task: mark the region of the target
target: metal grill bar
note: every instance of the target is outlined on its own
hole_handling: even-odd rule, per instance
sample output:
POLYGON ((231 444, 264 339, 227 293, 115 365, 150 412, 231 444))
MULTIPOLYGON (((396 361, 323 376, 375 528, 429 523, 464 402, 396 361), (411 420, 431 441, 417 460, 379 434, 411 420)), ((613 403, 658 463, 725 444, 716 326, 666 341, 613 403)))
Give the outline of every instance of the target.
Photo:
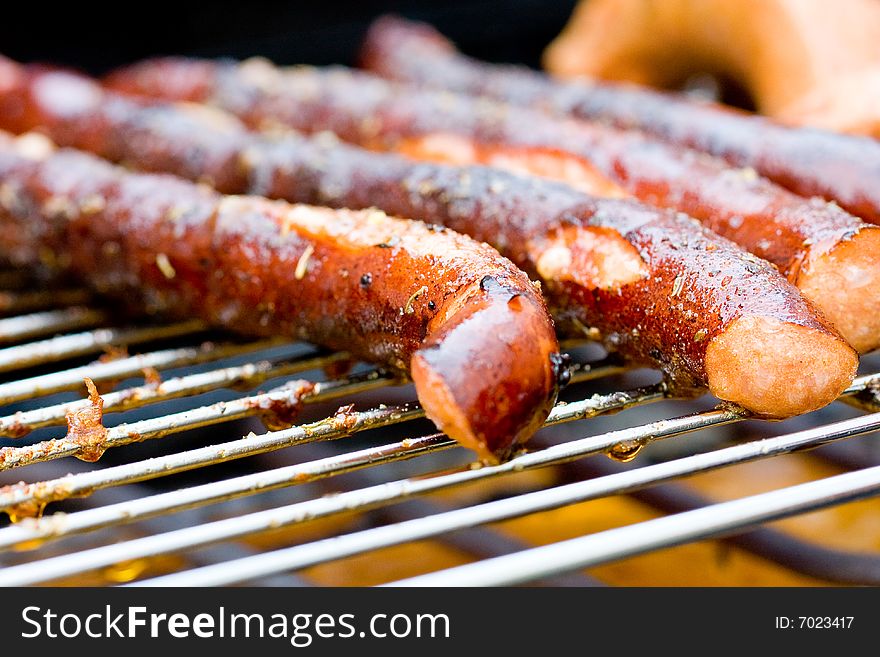
MULTIPOLYGON (((102 395, 104 413, 127 410, 158 402, 230 387, 245 386, 253 387, 270 378, 285 376, 321 367, 347 359, 349 355, 342 353, 303 359, 276 358, 166 380, 159 383, 133 387, 102 395)), ((63 423, 68 413, 87 407, 92 403, 88 400, 78 400, 73 402, 43 407, 0 418, 0 436, 20 437, 37 428, 63 423)), ((260 348, 261 342, 250 346, 256 350, 260 348)))
POLYGON ((490 586, 513 585, 581 568, 585 568, 659 549, 748 529, 759 524, 880 494, 880 466, 718 504, 692 511, 664 517, 483 561, 388 584, 399 586, 490 586))
POLYGON ((424 416, 420 408, 402 407, 388 407, 371 411, 342 413, 318 422, 281 431, 270 432, 257 436, 252 434, 240 439, 217 445, 94 471, 72 475, 34 484, 17 484, 0 489, 0 508, 13 511, 24 505, 40 507, 51 502, 88 494, 98 489, 152 479, 240 458, 264 453, 285 447, 320 440, 338 439, 358 431, 386 426, 407 419, 413 419, 424 416))
POLYGON ((8 318, 0 319, 0 342, 14 342, 73 329, 94 326, 107 321, 108 317, 105 312, 81 306, 75 306, 65 309, 40 312, 8 318))
MULTIPOLYGON (((396 544, 425 538, 467 527, 485 524, 601 497, 628 492, 637 488, 684 476, 816 446, 832 440, 852 437, 880 429, 880 413, 823 427, 710 452, 616 474, 425 517, 410 521, 271 552, 225 564, 220 567, 210 566, 153 580, 155 585, 205 586, 239 582, 267 574, 297 569, 396 544)), ((236 523, 263 522, 263 529, 283 525, 291 512, 299 512, 309 502, 235 519, 236 523)), ((417 494, 430 480, 404 482, 410 489, 409 494, 417 494)), ((349 498, 359 494, 366 500, 368 492, 382 491, 384 485, 340 495, 349 498)), ((222 523, 233 525, 228 520, 212 524, 215 528, 222 523)), ((536 578, 564 571, 540 573, 536 578)), ((211 527, 192 528, 189 533, 211 527)), ((346 498, 347 508, 352 509, 352 503, 346 498)), ((189 530, 179 530, 178 535, 189 530)))
MULTIPOLYGON (((187 555, 182 561, 192 566, 203 565, 250 555, 257 553, 258 547, 239 543, 227 543, 214 546, 200 552, 187 555)), ((209 510, 197 509, 185 513, 176 519, 164 516, 149 519, 139 523, 137 527, 124 532, 131 535, 146 535, 168 531, 176 527, 176 521, 195 525, 212 519, 209 510)), ((101 571, 100 577, 109 584, 124 583, 150 571, 151 562, 147 560, 139 561, 126 560, 101 571)), ((110 504, 147 495, 153 492, 150 488, 137 484, 121 488, 108 489, 100 492, 101 504, 110 504)), ((264 579, 253 584, 257 586, 310 586, 309 582, 293 574, 264 579)), ((65 548, 68 552, 78 550, 91 544, 96 546, 99 536, 82 536, 79 540, 72 540, 65 548)), ((46 464, 43 468, 58 475, 63 474, 63 461, 46 464)))
MULTIPOLYGON (((167 493, 141 497, 137 499, 70 514, 63 514, 25 521, 0 530, 0 549, 16 548, 57 539, 118 524, 127 523, 231 499, 258 492, 263 492, 287 486, 305 484, 327 477, 351 472, 364 467, 401 461, 426 453, 453 447, 457 444, 440 433, 424 437, 311 461, 306 463, 202 485, 167 493)), ((340 508, 340 512, 350 509, 340 508)))
POLYGON ((89 378, 96 382, 121 379, 127 377, 141 375, 148 369, 162 369, 195 364, 263 349, 280 343, 274 339, 257 343, 241 344, 216 344, 208 342, 196 347, 190 347, 162 350, 104 362, 100 362, 0 384, 0 404, 9 404, 14 402, 59 392, 80 389, 85 378, 89 378))
POLYGON ((73 455, 90 461, 97 460, 90 452, 100 451, 99 457, 106 449, 163 437, 186 430, 264 413, 293 416, 303 401, 321 401, 346 394, 352 394, 384 384, 391 376, 376 370, 361 375, 328 383, 312 384, 306 381, 294 381, 267 392, 235 399, 129 424, 122 424, 109 428, 100 445, 87 444, 74 434, 60 439, 53 439, 22 447, 12 447, 0 448, 0 471, 73 455))
POLYGON ((875 412, 880 411, 880 379, 875 379, 867 384, 865 389, 851 395, 844 394, 839 400, 853 407, 868 412, 875 412))
MULTIPOLYGON (((264 404, 325 400, 384 386, 396 382, 393 377, 378 369, 356 377, 312 386, 311 391, 306 391, 296 400, 289 400, 290 391, 278 391, 214 405, 129 425, 120 425, 110 430, 105 441, 107 448, 153 437, 160 437, 168 433, 258 413, 264 404)), ((92 482, 84 485, 70 479, 87 478, 84 474, 38 484, 15 486, 0 490, 0 508, 20 507, 26 503, 41 509, 47 503, 86 493, 96 488, 142 480, 144 475, 149 478, 178 471, 177 467, 185 464, 185 469, 221 462, 231 455, 236 458, 266 451, 260 441, 249 440, 248 445, 254 448, 253 452, 238 449, 240 441, 216 446, 211 456, 201 454, 197 463, 186 458, 190 453, 175 455, 176 463, 165 463, 162 472, 158 471, 152 461, 136 473, 126 472, 122 481, 104 480, 100 485, 92 482)), ((663 398, 663 387, 658 385, 654 388, 594 397, 574 405, 559 404, 560 411, 552 413, 547 423, 569 421, 663 398)), ((0 470, 77 454, 83 449, 75 439, 52 440, 21 448, 0 448, 0 470)), ((424 416, 421 410, 414 404, 409 412, 402 414, 396 409, 384 409, 388 424, 424 416)), ((605 367, 602 361, 592 367, 584 365, 578 369, 577 377, 585 379, 600 375, 605 367)), ((360 424, 357 413, 348 413, 349 423, 357 430, 374 427, 372 423, 360 424)), ((339 414, 326 420, 339 427, 339 414)), ((325 436, 324 440, 348 435, 344 432, 325 436)), ((274 449, 287 445, 270 442, 274 449)), ((612 370, 619 366, 612 362, 606 366, 612 370)), ((119 469, 109 469, 101 472, 108 473, 119 469)))
MULTIPOLYGON (((243 345, 203 345, 199 351, 183 349, 154 352, 104 363, 100 363, 6 384, 0 384, 0 403, 9 403, 33 396, 77 388, 85 376, 98 381, 139 374, 148 368, 162 369, 257 351, 279 344, 278 340, 267 340, 243 345)), ((152 385, 139 386, 102 395, 105 413, 132 409, 151 403, 227 387, 244 385, 255 386, 267 379, 324 367, 350 360, 350 355, 344 352, 336 352, 309 359, 277 364, 273 361, 263 361, 165 381, 152 385)), ((0 418, 0 436, 19 438, 37 428, 62 423, 69 412, 88 406, 87 399, 45 407, 0 418)), ((578 383, 620 373, 627 369, 617 358, 611 357, 592 363, 576 363, 571 366, 571 382, 578 383)), ((385 378, 386 384, 395 383, 394 377, 385 378)))
MULTIPOLYGON (((371 389, 386 382, 381 380, 389 376, 377 371, 373 371, 366 374, 327 383, 292 382, 268 392, 213 404, 181 412, 127 424, 121 424, 108 429, 99 449, 104 450, 146 440, 157 439, 183 431, 260 414, 275 407, 284 412, 294 413, 300 404, 306 401, 318 401, 371 389)), ((70 456, 80 457, 96 447, 84 443, 73 436, 45 441, 24 447, 9 447, 0 449, 0 470, 9 469, 49 460, 70 456)))
MULTIPOLYGON (((355 453, 264 473, 258 477, 251 475, 199 486, 172 494, 143 498, 122 504, 63 516, 63 522, 59 523, 52 517, 42 518, 26 525, 19 525, 0 530, 0 549, 35 540, 44 541, 117 523, 134 521, 141 518, 231 498, 240 495, 253 494, 281 486, 299 484, 332 475, 342 474, 362 465, 374 465, 398 460, 428 451, 436 451, 454 446, 454 442, 438 434, 370 449, 355 453)), ((426 492, 439 490, 462 483, 518 471, 528 467, 540 467, 554 463, 520 457, 503 466, 487 467, 433 478, 424 484, 426 492)), ((19 498, 7 508, 30 504, 43 505, 56 499, 52 494, 60 488, 67 497, 71 490, 78 491, 83 486, 82 479, 93 489, 99 487, 87 473, 32 486, 38 493, 25 499, 19 498), (80 478, 79 484, 70 482, 75 478, 80 478)), ((611 409, 607 399, 555 407, 548 424, 581 419, 588 414, 597 414, 611 409)), ((587 439, 574 445, 575 454, 582 455, 612 449, 616 444, 616 436, 602 440, 587 439)), ((421 416, 421 410, 414 405, 408 414, 402 414, 399 409, 390 409, 389 423, 421 416)), ((386 502, 396 501, 410 494, 408 486, 402 484, 402 490, 390 487, 384 490, 392 496, 386 502)), ((351 510, 347 500, 338 510, 351 510)), ((617 404, 623 403, 618 396, 617 404)))
MULTIPOLYGON (((436 541, 479 559, 503 555, 531 547, 529 543, 489 526, 479 526, 438 536, 436 541)), ((362 516, 372 527, 396 523, 440 512, 448 509, 441 502, 421 497, 411 497, 401 504, 382 505, 362 516)), ((596 579, 585 574, 574 572, 559 577, 538 581, 536 585, 562 587, 599 587, 604 585, 596 579)), ((346 473, 346 484, 351 488, 361 488, 386 482, 388 476, 369 467, 346 473)), ((319 482, 319 486, 329 494, 338 494, 338 488, 332 480, 319 482)), ((327 445, 318 443, 311 446, 302 446, 301 451, 327 452, 327 445)), ((214 549, 208 548, 195 552, 189 552, 188 556, 200 555, 203 551, 214 549)), ((237 545, 242 541, 231 544, 237 545)))
MULTIPOLYGON (((792 571, 830 583, 869 586, 880 586, 880 554, 869 551, 853 550, 822 545, 822 536, 811 539, 799 538, 775 528, 761 527, 742 534, 719 538, 727 544, 744 550, 792 571)), ((669 482, 627 493, 631 498, 666 514, 683 512, 709 506, 713 501, 684 484, 669 482)), ((573 462, 563 467, 563 478, 569 481, 595 477, 617 472, 628 465, 593 459, 573 462)), ((818 452, 810 453, 813 458, 824 458, 829 447, 855 448, 860 442, 863 446, 866 441, 838 441, 826 445, 818 452)), ((880 464, 872 463, 851 469, 861 469, 880 464)))
MULTIPOLYGON (((72 574, 85 564, 90 568, 111 564, 123 558, 134 558, 176 551, 243 535, 262 531, 338 513, 372 508, 376 505, 491 477, 564 462, 587 455, 606 452, 618 445, 664 438, 712 425, 731 422, 744 418, 741 413, 717 410, 706 413, 652 423, 648 425, 587 438, 517 457, 501 465, 461 471, 425 480, 405 480, 374 488, 363 489, 285 508, 186 529, 79 553, 47 567, 36 567, 30 571, 33 577, 45 578, 50 572, 72 574), (317 510, 309 509, 308 504, 316 504, 317 510)), ((272 486, 305 483, 315 477, 308 474, 310 468, 317 466, 317 476, 327 476, 326 465, 335 466, 339 461, 344 467, 336 467, 335 474, 345 473, 348 459, 344 456, 305 464, 305 470, 297 471, 298 466, 259 474, 272 486)), ((375 463, 389 460, 388 454, 399 457, 401 451, 430 451, 447 448, 456 444, 440 436, 430 436, 422 441, 409 441, 380 448, 387 454, 371 450, 356 454, 358 462, 375 463)), ((196 497, 204 497, 204 490, 228 496, 233 491, 243 494, 254 492, 254 475, 198 487, 194 492, 196 497)), ((5 582, 10 569, 0 574, 0 585, 5 582)), ((57 534, 48 522, 48 536, 57 534)), ((176 497, 183 500, 186 493, 177 490, 176 497)))
MULTIPOLYGON (((634 435, 631 429, 576 441, 518 457, 501 466, 459 472, 424 480, 409 480, 334 496, 329 504, 324 499, 287 508, 288 515, 279 517, 279 510, 249 516, 253 526, 241 519, 181 530, 170 534, 103 548, 77 555, 77 559, 66 558, 63 568, 75 568, 85 553, 105 566, 122 558, 133 558, 180 550, 340 512, 369 508, 486 477, 563 462, 589 454, 608 450, 619 444, 640 444, 643 440, 669 436, 717 423, 735 421, 744 417, 742 413, 719 410, 639 427, 642 435, 634 435), (383 497, 379 499, 368 497, 378 491, 383 497), (308 504, 318 504, 318 510, 309 510, 308 504), (367 493, 366 499, 357 497, 367 493)), ((49 518, 34 523, 35 527, 12 527, 0 533, 4 545, 12 545, 61 536, 182 508, 295 483, 304 483, 315 478, 347 471, 352 463, 345 456, 315 462, 316 469, 310 470, 310 463, 215 483, 110 507, 64 516, 60 524, 49 518)), ((769 443, 744 445, 746 457, 733 452, 721 452, 721 460, 716 467, 727 464, 726 458, 759 458, 804 447, 799 440, 810 446, 872 430, 880 416, 867 416, 847 423, 787 436, 769 443), (868 427, 856 432, 853 427, 868 427)), ((354 455, 358 466, 371 463, 390 453, 396 458, 401 448, 413 446, 391 445, 388 453, 379 456, 370 450, 354 455)), ((692 473, 693 461, 681 460, 672 463, 683 469, 674 471, 669 477, 692 473)), ((426 449, 444 448, 453 445, 449 440, 430 446, 426 449)), ((47 576, 51 569, 40 568, 40 577, 47 576)), ((871 376, 858 383, 864 387, 871 376)))
POLYGON ((98 329, 84 333, 67 335, 27 344, 0 349, 0 373, 33 365, 52 362, 98 352, 110 346, 129 345, 195 333, 206 328, 201 321, 188 321, 175 324, 129 329, 98 329))
MULTIPOLYGON (((714 410, 614 431, 522 454, 501 466, 469 467, 368 486, 306 501, 19 565, 0 571, 0 585, 39 583, 126 561, 206 547, 318 518, 389 507, 415 497, 530 469, 565 464, 602 452, 626 459, 650 442, 749 418, 741 409, 723 406, 714 410)), ((464 529, 616 493, 629 492, 686 475, 782 454, 880 429, 880 414, 601 477, 464 508, 423 516, 384 526, 267 553, 224 552, 222 563, 138 583, 203 585, 247 581, 384 547, 464 529)), ((71 513, 25 520, 0 530, 0 549, 31 550, 48 542, 137 521, 155 522, 175 513, 447 450, 457 444, 439 433, 327 457, 71 513)), ((357 412, 345 409, 325 420, 153 459, 0 489, 0 504, 13 518, 40 514, 47 503, 292 446, 338 438, 423 417, 420 407, 408 405, 357 412)), ((198 408, 108 428, 105 449, 251 415, 280 413, 283 420, 299 403, 331 399, 402 382, 387 373, 378 370, 318 383, 294 381, 280 388, 198 408)), ((149 368, 167 368, 246 354, 282 344, 278 339, 244 344, 225 344, 158 351, 0 384, 0 404, 80 387, 84 377, 106 381, 140 374, 149 368)), ((345 353, 292 358, 283 356, 140 385, 102 395, 106 413, 233 386, 255 386, 263 381, 350 360, 345 353)), ((101 329, 0 349, 0 371, 24 368, 97 352, 111 344, 134 344, 167 338, 192 336, 206 328, 198 321, 173 325, 130 329, 101 329)), ((98 325, 107 320, 102 311, 70 307, 0 320, 0 342, 16 342, 69 329, 98 325)), ((548 427, 667 398, 664 385, 606 394, 556 406, 547 420, 548 427)), ((84 447, 72 436, 0 450, 0 470, 81 454, 84 447)), ((62 423, 67 413, 92 403, 81 399, 0 417, 0 435, 19 437, 36 428, 62 423)), ((840 400, 862 410, 880 411, 880 377, 879 373, 857 378, 840 400)), ((594 363, 574 363, 571 368, 573 383, 625 372, 626 366, 613 356, 594 363)), ((7 295, 8 308, 51 306, 47 297, 27 293, 7 295)), ((550 577, 525 571, 521 582, 550 577)), ((530 554, 535 550, 524 550, 498 559, 530 554)), ((190 564, 212 563, 209 557, 190 564)))

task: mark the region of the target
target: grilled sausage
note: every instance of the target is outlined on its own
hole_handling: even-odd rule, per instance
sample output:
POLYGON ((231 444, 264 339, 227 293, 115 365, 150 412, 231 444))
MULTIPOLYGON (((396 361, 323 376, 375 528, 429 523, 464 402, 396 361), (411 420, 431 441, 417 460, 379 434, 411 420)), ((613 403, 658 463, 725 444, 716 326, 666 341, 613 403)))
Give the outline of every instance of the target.
POLYGON ((383 76, 405 82, 483 96, 582 119, 606 122, 621 128, 637 128, 669 142, 715 155, 738 167, 750 167, 771 180, 803 196, 819 196, 874 224, 880 223, 880 189, 874 182, 880 178, 880 141, 810 128, 796 128, 734 109, 632 85, 601 81, 563 82, 526 68, 482 63, 457 53, 452 44, 430 26, 386 17, 374 23, 365 42, 362 57, 364 65, 383 76))
POLYGON ((35 150, 33 134, 23 141, 0 140, 0 250, 15 265, 46 268, 73 273, 97 290, 154 312, 200 317, 214 324, 255 335, 285 335, 349 352, 411 376, 426 414, 443 430, 489 462, 505 456, 515 444, 528 438, 543 422, 555 400, 560 359, 553 325, 540 294, 526 276, 489 246, 457 234, 420 223, 392 218, 377 210, 349 211, 275 202, 256 197, 226 196, 171 176, 129 173, 83 152, 35 150))
POLYGON ((423 91, 389 83, 369 75, 338 69, 318 70, 305 67, 284 72, 259 59, 241 65, 181 60, 159 60, 121 71, 110 78, 113 87, 154 96, 206 101, 231 111, 254 127, 286 126, 308 131, 329 130, 348 140, 371 148, 396 151, 416 157, 458 163, 482 163, 559 178, 599 196, 619 196, 622 188, 645 202, 682 211, 703 221, 708 227, 776 265, 790 281, 795 282, 859 351, 866 352, 880 346, 880 228, 865 223, 832 204, 803 199, 757 176, 752 169, 729 169, 723 162, 697 152, 664 144, 635 132, 551 117, 539 112, 446 92, 423 91))
POLYGON ((102 155, 140 167, 217 181, 226 191, 255 193, 289 200, 343 207, 379 207, 384 211, 444 225, 493 244, 527 272, 540 277, 560 327, 569 334, 603 338, 607 344, 632 360, 663 368, 676 394, 691 394, 706 386, 720 397, 767 416, 797 414, 829 402, 852 377, 853 353, 815 316, 811 307, 777 271, 684 216, 626 200, 595 199, 564 184, 477 166, 455 167, 415 162, 392 154, 378 153, 343 144, 328 135, 269 138, 247 132, 233 119, 190 107, 154 105, 149 108, 98 90, 88 80, 68 79, 67 85, 83 84, 79 96, 93 98, 76 112, 60 112, 49 95, 32 94, 25 104, 29 121, 66 144, 94 149, 102 155), (793 371, 816 368, 818 380, 793 375, 793 371))

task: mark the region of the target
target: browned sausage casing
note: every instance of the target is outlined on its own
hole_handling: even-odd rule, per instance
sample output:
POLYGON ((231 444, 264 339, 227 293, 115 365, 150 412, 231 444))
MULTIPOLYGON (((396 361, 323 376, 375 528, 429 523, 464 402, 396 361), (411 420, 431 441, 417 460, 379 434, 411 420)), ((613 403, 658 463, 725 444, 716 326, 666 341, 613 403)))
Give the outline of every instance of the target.
POLYGON ((865 223, 832 204, 803 199, 756 175, 752 169, 731 169, 721 161, 698 152, 662 143, 633 131, 623 131, 477 98, 398 85, 366 74, 340 69, 278 69, 259 59, 242 64, 160 59, 120 71, 111 78, 113 86, 163 97, 169 96, 203 100, 233 112, 252 126, 265 128, 280 125, 308 131, 331 130, 345 139, 374 149, 395 150, 412 156, 461 164, 478 162, 561 179, 599 196, 620 195, 621 187, 647 203, 686 212, 758 256, 772 262, 816 304, 858 351, 869 351, 880 345, 880 229, 865 223))
POLYGON ((367 68, 391 79, 494 98, 519 105, 526 105, 579 118, 604 121, 623 128, 637 128, 676 144, 716 155, 739 167, 749 166, 775 182, 799 194, 833 200, 848 211, 872 223, 880 224, 880 142, 874 139, 815 129, 793 127, 717 104, 701 102, 639 86, 604 81, 564 82, 523 67, 482 63, 457 53, 453 45, 432 27, 387 16, 374 22, 363 47, 362 61, 367 68))
POLYGON ((557 391, 558 344, 544 302, 528 277, 486 244, 423 223, 392 218, 377 210, 349 211, 290 204, 253 197, 226 196, 171 176, 129 173, 79 151, 33 152, 34 135, 23 141, 0 138, 0 247, 5 258, 18 265, 48 267, 74 273, 100 292, 133 301, 148 311, 200 317, 214 324, 255 335, 285 335, 344 350, 411 375, 426 413, 439 427, 489 461, 502 457, 544 423, 557 391))
POLYGON ((231 192, 249 192, 302 202, 351 207, 375 206, 389 212, 448 226, 493 244, 526 271, 541 278, 550 304, 563 330, 578 335, 598 336, 628 358, 662 368, 680 395, 707 386, 719 396, 766 415, 780 416, 802 412, 829 402, 850 380, 855 362, 851 351, 816 317, 811 307, 776 270, 682 215, 626 200, 595 199, 564 184, 478 166, 456 167, 425 163, 345 145, 328 135, 305 137, 289 134, 276 139, 248 133, 233 120, 184 106, 144 106, 108 93, 101 94, 89 80, 56 77, 58 86, 83 84, 82 97, 91 89, 93 101, 74 113, 64 112, 49 93, 33 93, 25 104, 30 122, 64 143, 93 149, 105 156, 143 168, 167 170, 193 178, 209 179, 231 192), (794 370, 817 368, 818 380, 794 375, 794 370))

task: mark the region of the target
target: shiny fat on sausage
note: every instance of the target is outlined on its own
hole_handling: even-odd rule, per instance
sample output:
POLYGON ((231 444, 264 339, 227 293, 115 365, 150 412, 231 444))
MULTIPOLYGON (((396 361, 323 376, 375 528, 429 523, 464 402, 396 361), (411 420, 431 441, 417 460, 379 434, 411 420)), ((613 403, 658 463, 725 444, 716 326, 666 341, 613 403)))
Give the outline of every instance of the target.
POLYGON ((230 111, 253 127, 268 129, 284 126, 306 131, 330 130, 346 140, 372 149, 393 150, 414 157, 459 164, 480 163, 563 180, 597 196, 633 195, 646 203, 685 212, 758 256, 772 262, 812 300, 860 353, 880 347, 880 227, 865 223, 835 205, 799 197, 761 177, 750 169, 735 169, 708 155, 660 142, 641 133, 554 117, 542 112, 444 91, 432 91, 391 83, 368 74, 341 69, 278 68, 260 59, 239 64, 167 59, 141 63, 113 74, 109 82, 114 88, 155 97, 197 99, 230 111))
POLYGON ((72 272, 101 293, 112 295, 148 311, 203 318, 210 323, 253 335, 283 335, 346 351, 411 376, 425 413, 444 431, 487 461, 501 459, 542 425, 556 398, 560 361, 554 327, 541 296, 528 277, 489 246, 444 229, 395 218, 376 210, 350 211, 291 204, 246 196, 226 196, 172 176, 130 173, 87 154, 69 150, 51 151, 44 138, 33 135, 18 139, 0 138, 0 246, 3 256, 15 265, 72 272))
POLYGON ((867 136, 846 135, 828 130, 790 126, 762 116, 725 106, 631 84, 600 80, 562 80, 521 66, 490 64, 471 59, 457 52, 453 44, 430 25, 383 16, 369 30, 361 52, 361 63, 368 69, 387 78, 418 85, 483 96, 518 105, 523 105, 562 115, 608 123, 621 128, 636 128, 671 143, 715 155, 738 167, 750 167, 776 183, 804 196, 821 196, 871 223, 880 224, 880 191, 875 183, 880 175, 880 142, 867 136))
POLYGON ((851 380, 853 355, 810 306, 775 269, 681 214, 644 205, 634 201, 593 198, 564 184, 479 166, 451 167, 374 152, 341 143, 331 135, 266 137, 248 132, 231 117, 188 105, 141 105, 101 90, 88 79, 53 76, 53 84, 38 85, 25 104, 28 126, 42 125, 42 130, 67 145, 89 148, 104 156, 139 168, 168 171, 194 179, 208 180, 228 192, 248 192, 292 201, 344 207, 378 207, 387 212, 441 224, 492 244, 527 272, 543 280, 545 294, 561 329, 569 334, 597 338, 632 361, 662 368, 675 395, 693 394, 706 387, 720 397, 767 416, 798 414, 830 402, 851 380), (92 98, 74 113, 54 96, 92 98), (816 373, 806 377, 793 375, 805 369, 816 373))

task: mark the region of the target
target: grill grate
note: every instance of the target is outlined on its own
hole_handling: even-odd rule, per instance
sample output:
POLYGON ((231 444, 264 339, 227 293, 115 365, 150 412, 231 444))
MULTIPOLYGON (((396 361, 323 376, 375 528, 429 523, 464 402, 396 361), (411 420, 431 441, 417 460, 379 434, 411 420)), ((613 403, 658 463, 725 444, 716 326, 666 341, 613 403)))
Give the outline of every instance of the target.
POLYGON ((559 403, 529 450, 499 466, 477 467, 443 434, 420 435, 422 409, 406 400, 412 390, 384 371, 351 364, 349 356, 271 340, 249 342, 210 334, 200 322, 108 328, 111 314, 93 305, 85 291, 32 291, 16 272, 0 272, 2 314, 20 314, 0 319, 1 400, 8 412, 0 418, 0 483, 0 507, 18 522, 0 528, 0 585, 21 585, 60 581, 94 583, 94 573, 104 573, 102 583, 221 585, 237 583, 307 584, 293 572, 413 541, 436 539, 472 553, 480 562, 420 576, 402 583, 513 584, 532 582, 592 585, 598 582, 573 571, 695 540, 735 534, 734 544, 811 576, 837 582, 874 583, 880 579, 880 564, 874 556, 818 547, 812 559, 797 558, 809 544, 767 528, 760 531, 785 540, 750 540, 744 531, 768 521, 880 493, 880 469, 874 440, 855 450, 829 452, 829 459, 843 459, 851 471, 726 502, 668 506, 669 515, 538 547, 509 538, 488 525, 615 495, 660 496, 697 474, 767 460, 880 430, 880 371, 859 376, 834 406, 848 405, 855 417, 829 422, 822 412, 800 419, 801 429, 766 438, 778 424, 756 424, 763 436, 735 444, 737 436, 716 432, 711 440, 701 438, 713 427, 750 425, 748 413, 732 407, 702 408, 677 401, 688 413, 661 420, 653 403, 667 399, 661 383, 645 383, 613 357, 588 359, 589 346, 567 344, 573 354, 571 401, 559 403), (102 463, 87 465, 68 457, 93 460, 93 447, 64 431, 65 415, 92 402, 70 397, 82 389, 85 376, 103 386, 104 413, 126 412, 115 423, 108 418, 102 463), (360 516, 362 525, 340 523, 327 534, 264 550, 259 539, 318 520, 329 522, 360 516), (637 408, 627 427, 564 440, 560 427, 593 434, 591 423, 575 422, 637 408), (424 496, 473 490, 476 484, 500 496, 435 504, 424 496), (658 458, 639 458, 626 467, 590 466, 603 453, 623 463, 655 448, 670 447, 658 458), (304 403, 313 406, 317 419, 289 422, 304 403), (211 427, 209 444, 192 443, 193 429, 211 427), (544 473, 523 487, 519 473, 544 473), (90 364, 77 362, 104 352, 110 354, 90 364), (407 513, 401 503, 419 498, 407 513), (697 432, 686 441, 665 440, 697 432), (263 455, 256 465, 240 460, 263 455), (236 461, 237 467, 209 467, 236 461))

